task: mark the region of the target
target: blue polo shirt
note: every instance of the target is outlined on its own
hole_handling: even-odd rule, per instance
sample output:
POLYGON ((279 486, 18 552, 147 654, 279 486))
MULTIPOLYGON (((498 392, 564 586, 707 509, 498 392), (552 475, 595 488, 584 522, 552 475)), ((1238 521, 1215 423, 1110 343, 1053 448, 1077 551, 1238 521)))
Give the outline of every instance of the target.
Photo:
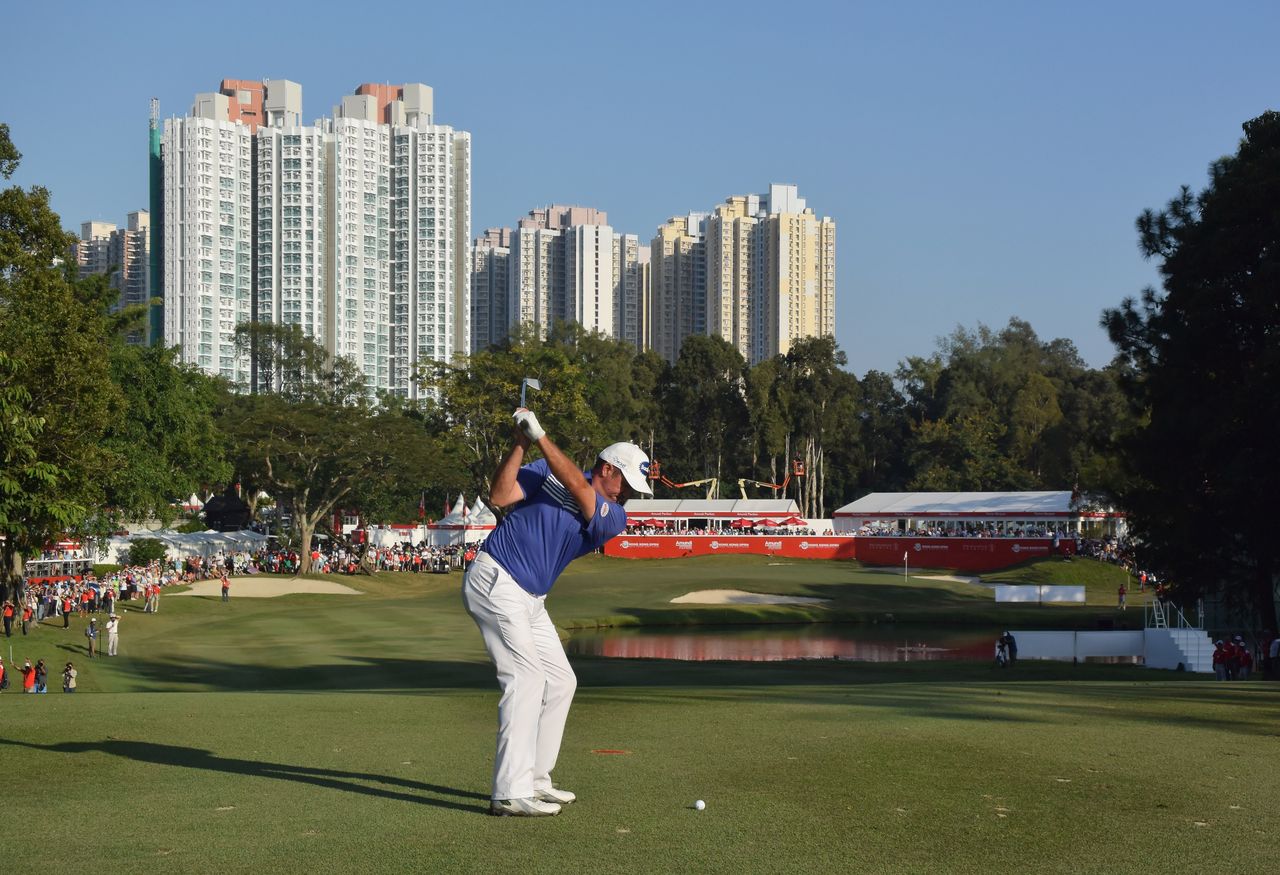
MULTIPOLYGON (((524 496, 486 539, 483 550, 499 563, 523 589, 534 595, 545 595, 571 561, 595 550, 626 528, 626 514, 621 506, 596 494, 596 509, 591 521, 585 520, 575 499, 550 471, 545 458, 521 468, 517 473, 517 482, 524 496)), ((583 472, 590 482, 590 472, 583 472)))

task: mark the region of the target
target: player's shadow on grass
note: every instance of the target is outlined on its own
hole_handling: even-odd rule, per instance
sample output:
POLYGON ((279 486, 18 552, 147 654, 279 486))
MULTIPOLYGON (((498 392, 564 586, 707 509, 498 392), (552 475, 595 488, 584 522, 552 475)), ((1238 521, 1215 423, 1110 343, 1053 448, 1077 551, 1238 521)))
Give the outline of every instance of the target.
POLYGON ((485 794, 397 777, 219 756, 208 750, 153 742, 110 738, 92 742, 31 743, 0 738, 0 743, 40 751, 69 754, 103 753, 139 762, 165 766, 197 769, 253 777, 292 781, 330 789, 472 813, 482 813, 487 810, 469 802, 438 798, 444 796, 487 802, 489 797, 485 794))
POLYGON ((496 688, 492 666, 480 662, 416 659, 352 654, 338 660, 296 665, 267 664, 185 656, 166 658, 130 658, 126 670, 135 679, 144 683, 143 689, 172 690, 254 691, 307 691, 416 692, 426 688, 496 688))

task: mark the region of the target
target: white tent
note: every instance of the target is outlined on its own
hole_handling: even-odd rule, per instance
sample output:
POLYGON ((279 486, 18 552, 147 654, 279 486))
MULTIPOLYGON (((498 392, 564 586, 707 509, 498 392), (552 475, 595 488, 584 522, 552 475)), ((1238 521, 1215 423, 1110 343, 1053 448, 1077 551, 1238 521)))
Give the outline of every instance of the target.
POLYGON ((105 561, 114 564, 123 564, 127 562, 129 549, 134 540, 153 539, 165 544, 167 558, 180 560, 192 556, 210 557, 220 552, 226 553, 259 549, 269 538, 264 534, 248 530, 232 532, 219 532, 212 530, 193 533, 182 533, 171 530, 161 530, 152 532, 139 532, 124 536, 114 536, 109 539, 105 561))
POLYGON ((487 507, 481 498, 477 497, 475 504, 471 511, 468 521, 470 527, 491 527, 497 525, 497 518, 491 509, 487 507))
POLYGON ((451 511, 444 517, 439 520, 435 525, 440 526, 459 526, 463 525, 467 510, 464 495, 460 494, 451 511))
POLYGON ((936 492, 872 493, 842 507, 834 512, 835 518, 857 516, 893 518, 923 516, 980 516, 1001 517, 1036 516, 1066 517, 1072 514, 1071 492, 1067 491, 1046 492, 936 492))
POLYGON ((441 546, 479 540, 485 537, 497 524, 497 518, 478 496, 474 508, 468 508, 465 501, 465 496, 460 495, 452 510, 443 518, 429 527, 428 540, 432 545, 441 546))
POLYGON ((416 526, 411 529, 395 529, 388 526, 373 526, 368 529, 368 535, 371 545, 375 547, 386 547, 406 541, 416 543, 422 540, 425 526, 416 526))
POLYGON ((658 518, 712 518, 720 520, 742 517, 751 519, 763 517, 797 516, 800 509, 793 499, 631 499, 625 507, 629 519, 658 518))
POLYGON ((452 510, 444 517, 431 526, 434 528, 464 527, 469 529, 478 528, 491 528, 497 524, 497 519, 493 511, 486 506, 479 496, 473 505, 468 507, 465 501, 465 497, 460 495, 452 510))

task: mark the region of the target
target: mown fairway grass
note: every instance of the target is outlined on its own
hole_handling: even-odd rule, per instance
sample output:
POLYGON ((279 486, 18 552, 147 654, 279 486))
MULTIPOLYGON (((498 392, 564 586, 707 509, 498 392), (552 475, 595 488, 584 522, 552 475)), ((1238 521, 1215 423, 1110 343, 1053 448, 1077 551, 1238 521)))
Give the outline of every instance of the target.
MULTIPOLYGON (((1209 866, 1252 871, 1272 865, 1280 823, 1280 697, 1270 683, 1223 684, 1132 667, 1025 664, 998 674, 984 664, 913 663, 691 664, 575 659, 581 683, 556 776, 582 799, 554 820, 523 821, 485 817, 497 692, 476 631, 460 607, 455 575, 358 579, 359 596, 298 596, 265 600, 163 596, 160 615, 126 614, 119 659, 86 662, 78 619, 68 634, 53 624, 14 644, 14 656, 44 657, 56 670, 70 657, 81 667, 81 694, 0 695, 0 762, 10 816, 30 823, 29 840, 8 843, 6 866, 22 872, 570 871, 585 872, 1145 872, 1209 866)), ((999 625, 1011 616, 962 584, 921 581, 914 587, 846 563, 779 564, 738 558, 648 563, 590 559, 569 572, 548 601, 554 618, 588 624, 604 618, 633 623, 723 621, 726 609, 662 608, 673 594, 714 587, 827 595, 849 619, 940 619, 951 610, 999 625)), ((1071 623, 1093 625, 1099 609, 1039 608, 1071 623)), ((807 621, 804 611, 748 611, 753 620, 807 621)))

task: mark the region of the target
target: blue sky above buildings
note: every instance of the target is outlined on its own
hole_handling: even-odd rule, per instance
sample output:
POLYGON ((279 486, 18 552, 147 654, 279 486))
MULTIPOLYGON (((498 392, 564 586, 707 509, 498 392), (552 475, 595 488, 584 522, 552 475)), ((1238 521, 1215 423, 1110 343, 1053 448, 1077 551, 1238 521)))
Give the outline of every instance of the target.
POLYGON ((1144 208, 1162 206, 1184 183, 1201 189, 1209 162, 1236 149, 1243 121, 1280 106, 1280 5, 1268 2, 877 3, 444 3, 379 3, 20 3, 6 9, 0 114, 25 158, 14 182, 47 186, 68 230, 91 218, 123 224, 128 211, 147 208, 147 123, 150 97, 159 97, 162 116, 186 114, 195 93, 216 90, 221 78, 286 78, 302 83, 306 121, 330 114, 333 105, 362 82, 425 82, 435 90, 436 120, 473 133, 472 232, 513 222, 530 209, 556 201, 603 208, 615 229, 648 238, 668 216, 711 208, 730 194, 762 193, 770 182, 795 183, 812 208, 837 220, 837 339, 858 375, 934 351, 936 339, 956 328, 1027 319, 1043 339, 1068 337, 1090 365, 1103 366, 1114 353, 1098 323, 1100 312, 1157 280, 1154 266, 1140 259, 1132 222, 1144 208))

